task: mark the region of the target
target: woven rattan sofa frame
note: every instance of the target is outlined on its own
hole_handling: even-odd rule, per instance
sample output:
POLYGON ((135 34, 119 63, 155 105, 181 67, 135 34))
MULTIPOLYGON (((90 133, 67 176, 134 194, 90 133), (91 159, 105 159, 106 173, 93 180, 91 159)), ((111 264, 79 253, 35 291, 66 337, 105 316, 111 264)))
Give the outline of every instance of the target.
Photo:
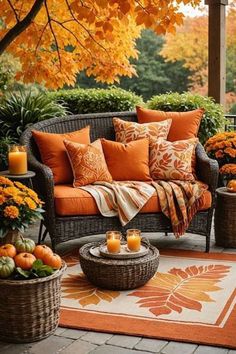
MULTIPOLYGON (((91 129, 91 141, 103 137, 111 140, 115 140, 112 118, 117 117, 129 121, 137 121, 136 113, 132 112, 120 112, 118 113, 104 113, 75 115, 59 118, 54 118, 37 123, 33 125, 24 132, 21 137, 21 144, 27 145, 28 153, 28 159, 29 169, 36 172, 36 176, 34 179, 34 187, 45 203, 44 225, 49 233, 51 239, 53 250, 60 243, 86 236, 100 234, 112 229, 120 230, 124 233, 127 228, 136 228, 140 229, 144 232, 163 232, 167 233, 172 231, 170 221, 161 213, 138 214, 126 227, 121 227, 120 223, 117 217, 107 218, 100 215, 76 216, 59 216, 55 214, 54 197, 54 186, 52 170, 41 162, 39 152, 32 136, 32 130, 36 130, 53 133, 62 133, 74 131, 90 125, 91 129)), ((188 232, 202 235, 206 237, 206 252, 209 252, 210 246, 210 236, 213 212, 215 204, 215 192, 218 180, 218 165, 216 161, 208 158, 201 144, 198 144, 196 148, 196 162, 197 160, 196 172, 199 179, 207 184, 212 194, 212 204, 211 208, 205 211, 198 212, 193 219, 189 227, 188 232)))

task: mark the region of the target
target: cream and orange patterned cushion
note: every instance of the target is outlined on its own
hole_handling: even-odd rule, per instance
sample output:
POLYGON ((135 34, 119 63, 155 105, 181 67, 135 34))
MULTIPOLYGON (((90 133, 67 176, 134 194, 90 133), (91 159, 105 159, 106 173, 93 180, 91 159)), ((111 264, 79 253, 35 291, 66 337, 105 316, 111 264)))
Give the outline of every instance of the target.
POLYGON ((123 143, 128 143, 132 141, 144 138, 148 138, 152 141, 156 141, 158 139, 165 139, 166 141, 170 129, 172 120, 168 119, 160 122, 155 122, 151 123, 141 124, 135 122, 125 121, 118 118, 113 118, 113 123, 116 135, 116 141, 123 143))
POLYGON ((183 140, 172 142, 161 140, 155 142, 150 144, 150 159, 149 164, 150 168, 150 172, 152 179, 157 180, 186 180, 191 181, 195 179, 192 173, 192 168, 191 164, 192 160, 192 156, 195 150, 195 147, 198 141, 197 137, 192 139, 183 140))
POLYGON ((72 142, 68 140, 64 140, 64 144, 66 148, 69 158, 73 172, 74 178, 73 186, 76 187, 84 186, 99 181, 112 182, 112 177, 107 167, 102 148, 101 141, 97 140, 90 144, 81 144, 72 142))

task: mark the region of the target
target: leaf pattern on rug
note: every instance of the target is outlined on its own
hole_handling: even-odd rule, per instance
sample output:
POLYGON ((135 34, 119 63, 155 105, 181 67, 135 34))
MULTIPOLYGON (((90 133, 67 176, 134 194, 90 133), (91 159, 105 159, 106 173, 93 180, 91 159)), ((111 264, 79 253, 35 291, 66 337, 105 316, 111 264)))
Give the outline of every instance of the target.
POLYGON ((141 307, 147 307, 151 313, 157 316, 170 314, 173 311, 181 313, 184 308, 201 312, 202 306, 201 302, 216 302, 207 293, 221 290, 222 288, 216 285, 223 278, 227 275, 231 267, 222 265, 209 265, 207 266, 191 266, 184 269, 173 268, 167 273, 161 273, 157 272, 155 276, 144 286, 128 295, 139 297, 140 299, 137 303, 141 307))
POLYGON ((68 267, 72 267, 78 264, 79 262, 79 255, 71 254, 67 254, 69 255, 66 255, 62 257, 65 262, 66 262, 67 266, 68 267))
POLYGON ((62 297, 69 299, 79 300, 80 305, 84 307, 90 305, 95 305, 99 304, 101 300, 111 302, 121 294, 118 291, 106 290, 98 288, 89 282, 83 273, 79 273, 81 274, 75 275, 70 274, 65 278, 63 279, 61 284, 64 289, 62 291, 62 297))

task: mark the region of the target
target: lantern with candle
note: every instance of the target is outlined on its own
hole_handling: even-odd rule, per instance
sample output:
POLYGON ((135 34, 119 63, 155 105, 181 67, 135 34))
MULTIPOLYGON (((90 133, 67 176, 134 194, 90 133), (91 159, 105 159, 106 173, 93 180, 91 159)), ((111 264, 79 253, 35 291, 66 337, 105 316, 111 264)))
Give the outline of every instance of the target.
POLYGON ((26 174, 27 172, 27 157, 26 146, 20 145, 10 145, 9 148, 8 157, 9 173, 13 175, 19 175, 26 174))
POLYGON ((107 249, 109 253, 119 253, 120 251, 121 237, 121 233, 118 231, 107 231, 106 234, 106 239, 107 249))
POLYGON ((127 246, 129 250, 129 251, 136 252, 140 251, 141 241, 141 231, 137 229, 128 229, 127 232, 127 237, 126 235, 127 241, 127 246))

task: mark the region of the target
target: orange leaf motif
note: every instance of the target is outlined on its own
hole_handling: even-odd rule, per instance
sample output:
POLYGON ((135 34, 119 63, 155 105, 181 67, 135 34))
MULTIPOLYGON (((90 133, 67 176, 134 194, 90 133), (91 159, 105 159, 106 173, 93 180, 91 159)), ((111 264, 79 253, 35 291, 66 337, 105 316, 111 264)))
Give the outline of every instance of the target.
POLYGON ((72 267, 78 264, 79 262, 79 255, 66 255, 62 257, 65 262, 66 262, 67 266, 68 267, 72 267))
POLYGON ((88 281, 84 274, 80 273, 81 274, 75 275, 69 274, 67 278, 63 279, 62 282, 63 292, 63 298, 78 300, 80 304, 84 307, 90 305, 95 305, 99 304, 103 300, 109 302, 111 302, 120 295, 121 292, 108 290, 100 289, 96 287, 88 281))
POLYGON ((127 296, 135 296, 141 298, 137 303, 142 307, 148 307, 150 312, 157 316, 170 314, 173 311, 181 313, 184 308, 201 312, 202 306, 201 302, 216 302, 206 293, 222 290, 216 284, 227 275, 231 267, 222 265, 209 265, 207 266, 191 266, 184 269, 185 270, 173 268, 167 273, 158 273, 144 286, 130 294, 127 296))

